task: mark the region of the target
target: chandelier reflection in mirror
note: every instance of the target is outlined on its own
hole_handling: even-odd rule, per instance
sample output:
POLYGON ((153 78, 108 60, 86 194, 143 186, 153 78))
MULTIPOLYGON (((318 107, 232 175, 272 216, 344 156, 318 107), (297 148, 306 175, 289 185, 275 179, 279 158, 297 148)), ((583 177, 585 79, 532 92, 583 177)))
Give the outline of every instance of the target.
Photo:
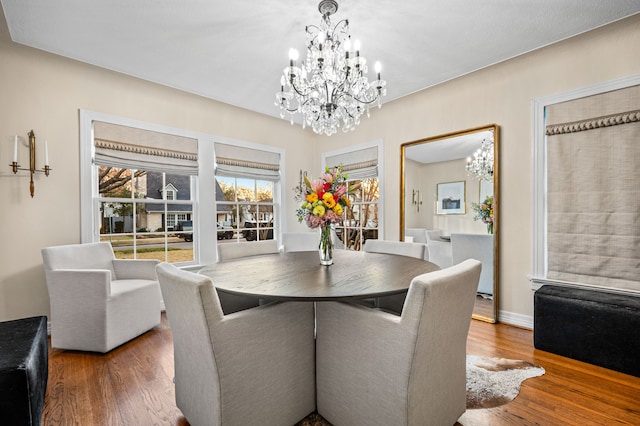
POLYGON ((289 51, 289 66, 285 68, 281 80, 281 90, 277 92, 275 105, 280 107, 280 115, 283 119, 288 113, 292 125, 296 114, 301 114, 303 128, 310 125, 315 133, 320 134, 332 135, 341 127, 344 132, 352 131, 359 124, 361 115, 366 112, 369 117, 369 108, 374 105, 381 106, 381 100, 386 94, 386 82, 380 78, 381 67, 379 61, 375 65, 377 79, 370 82, 367 77, 368 68, 366 59, 360 55, 359 41, 351 44, 348 19, 342 20, 333 28, 329 17, 337 11, 339 5, 333 0, 322 0, 317 7, 323 18, 320 26, 310 25, 306 27, 307 39, 307 58, 297 65, 298 53, 294 48, 289 51))
POLYGON ((489 182, 493 181, 494 151, 494 144, 492 139, 483 139, 481 146, 473 155, 473 158, 469 157, 467 159, 466 169, 469 175, 474 176, 480 180, 489 181, 489 182))

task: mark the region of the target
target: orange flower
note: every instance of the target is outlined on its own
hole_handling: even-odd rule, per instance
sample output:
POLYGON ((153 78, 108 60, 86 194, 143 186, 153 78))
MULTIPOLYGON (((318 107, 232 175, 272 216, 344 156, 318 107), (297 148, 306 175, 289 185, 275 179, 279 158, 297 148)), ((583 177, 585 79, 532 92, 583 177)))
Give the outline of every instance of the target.
POLYGON ((333 194, 326 192, 323 196, 323 202, 327 208, 332 209, 336 204, 335 200, 334 199, 333 194))

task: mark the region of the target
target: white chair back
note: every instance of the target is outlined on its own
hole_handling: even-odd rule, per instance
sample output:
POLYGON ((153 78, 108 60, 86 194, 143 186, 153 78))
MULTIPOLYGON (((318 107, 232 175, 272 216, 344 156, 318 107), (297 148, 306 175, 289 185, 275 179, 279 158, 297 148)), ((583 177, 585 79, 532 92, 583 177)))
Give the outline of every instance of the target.
POLYGON ((371 239, 365 241, 364 248, 364 252, 370 252, 392 254, 423 259, 425 258, 425 245, 416 242, 412 243, 407 242, 380 240, 375 240, 371 239))
POLYGON ((317 232, 288 232, 282 234, 282 240, 284 252, 318 251, 319 240, 319 236, 317 232))
POLYGON ((259 241, 251 241, 235 243, 233 242, 218 243, 217 247, 218 249, 218 261, 228 260, 243 257, 277 253, 279 252, 277 242, 274 240, 263 240, 259 241))

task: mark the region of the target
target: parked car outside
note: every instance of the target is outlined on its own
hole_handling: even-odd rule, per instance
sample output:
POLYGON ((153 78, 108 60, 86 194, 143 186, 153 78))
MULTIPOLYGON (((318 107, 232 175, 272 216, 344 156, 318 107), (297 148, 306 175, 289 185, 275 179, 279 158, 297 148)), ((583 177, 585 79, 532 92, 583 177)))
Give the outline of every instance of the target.
POLYGON ((178 232, 181 231, 185 231, 189 233, 178 233, 178 237, 183 239, 187 242, 193 241, 193 225, 191 220, 187 221, 182 221, 178 222, 174 228, 174 231, 178 232))
POLYGON ((234 230, 232 227, 228 226, 224 226, 219 223, 217 225, 217 239, 219 240, 228 239, 232 239, 234 235, 234 230))

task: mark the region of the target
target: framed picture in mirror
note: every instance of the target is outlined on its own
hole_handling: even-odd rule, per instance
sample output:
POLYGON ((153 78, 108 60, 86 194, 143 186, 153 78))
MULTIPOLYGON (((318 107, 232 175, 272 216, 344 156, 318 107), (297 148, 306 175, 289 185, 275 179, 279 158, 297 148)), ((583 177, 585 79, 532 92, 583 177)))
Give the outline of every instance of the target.
POLYGON ((466 181, 456 181, 458 182, 438 183, 437 186, 437 195, 436 214, 440 215, 455 214, 465 214, 465 191, 466 181))

